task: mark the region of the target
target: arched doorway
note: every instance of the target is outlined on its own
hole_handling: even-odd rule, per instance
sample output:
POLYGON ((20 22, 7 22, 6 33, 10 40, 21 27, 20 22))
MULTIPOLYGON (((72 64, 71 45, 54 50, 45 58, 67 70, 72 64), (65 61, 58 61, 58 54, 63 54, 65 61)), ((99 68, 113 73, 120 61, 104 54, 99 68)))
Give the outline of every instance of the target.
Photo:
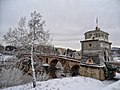
POLYGON ((79 75, 79 65, 74 65, 71 69, 71 75, 72 77, 75 76, 79 75))

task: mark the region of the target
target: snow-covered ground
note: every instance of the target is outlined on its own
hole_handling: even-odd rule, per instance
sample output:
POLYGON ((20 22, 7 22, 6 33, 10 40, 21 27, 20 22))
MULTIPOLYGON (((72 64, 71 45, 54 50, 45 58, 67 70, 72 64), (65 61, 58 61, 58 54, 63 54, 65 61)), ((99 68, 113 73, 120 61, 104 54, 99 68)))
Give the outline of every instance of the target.
POLYGON ((120 61, 120 57, 113 57, 114 61, 120 61))
POLYGON ((120 90, 120 80, 116 82, 107 86, 102 89, 103 90, 120 90))
POLYGON ((114 83, 112 82, 108 83, 110 82, 108 80, 106 85, 106 83, 105 83, 106 81, 101 81, 91 78, 87 77, 77 76, 79 77, 71 77, 59 79, 54 79, 46 81, 38 82, 37 81, 37 86, 36 88, 32 88, 32 83, 27 84, 23 85, 16 86, 3 89, 1 90, 120 90, 120 80, 114 83), (110 84, 111 83, 113 84, 110 84))

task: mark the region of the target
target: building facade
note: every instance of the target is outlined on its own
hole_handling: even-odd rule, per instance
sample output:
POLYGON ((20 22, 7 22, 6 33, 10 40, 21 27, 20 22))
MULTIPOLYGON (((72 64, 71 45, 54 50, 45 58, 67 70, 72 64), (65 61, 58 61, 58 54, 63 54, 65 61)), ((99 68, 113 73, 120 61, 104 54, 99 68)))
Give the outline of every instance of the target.
POLYGON ((111 44, 113 43, 109 42, 109 36, 108 38, 109 34, 108 33, 103 31, 97 26, 96 26, 95 30, 89 31, 88 31, 84 34, 85 36, 85 40, 81 41, 81 49, 82 59, 82 63, 87 64, 102 65, 104 64, 104 61, 110 61, 112 60, 111 53, 111 44))

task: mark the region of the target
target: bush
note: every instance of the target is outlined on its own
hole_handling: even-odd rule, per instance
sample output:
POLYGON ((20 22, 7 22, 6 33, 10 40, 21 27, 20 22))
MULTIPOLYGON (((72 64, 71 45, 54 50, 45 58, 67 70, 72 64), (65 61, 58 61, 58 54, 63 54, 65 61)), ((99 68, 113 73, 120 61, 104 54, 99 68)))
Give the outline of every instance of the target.
POLYGON ((23 76, 22 71, 20 71, 20 70, 16 68, 12 68, 8 69, 2 68, 2 70, 0 72, 0 88, 12 86, 18 85, 22 82, 21 78, 22 74, 23 76))

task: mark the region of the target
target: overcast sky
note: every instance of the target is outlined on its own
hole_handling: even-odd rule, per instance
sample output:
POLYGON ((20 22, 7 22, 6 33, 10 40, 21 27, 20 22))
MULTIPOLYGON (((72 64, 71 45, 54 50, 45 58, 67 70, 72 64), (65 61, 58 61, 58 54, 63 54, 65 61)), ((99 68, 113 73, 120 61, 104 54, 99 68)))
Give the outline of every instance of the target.
POLYGON ((51 35, 52 38, 53 36, 53 45, 61 47, 69 48, 73 49, 80 50, 80 41, 83 40, 84 40, 84 33, 95 28, 96 25, 95 20, 97 16, 99 19, 99 26, 101 29, 102 30, 109 33, 109 39, 112 43, 112 46, 120 46, 120 0, 0 0, 0 37, 2 37, 9 29, 9 27, 13 27, 12 28, 16 27, 18 22, 22 16, 24 16, 29 17, 31 12, 35 11, 39 12, 43 16, 43 20, 47 21, 46 22, 46 29, 50 31, 51 35))

